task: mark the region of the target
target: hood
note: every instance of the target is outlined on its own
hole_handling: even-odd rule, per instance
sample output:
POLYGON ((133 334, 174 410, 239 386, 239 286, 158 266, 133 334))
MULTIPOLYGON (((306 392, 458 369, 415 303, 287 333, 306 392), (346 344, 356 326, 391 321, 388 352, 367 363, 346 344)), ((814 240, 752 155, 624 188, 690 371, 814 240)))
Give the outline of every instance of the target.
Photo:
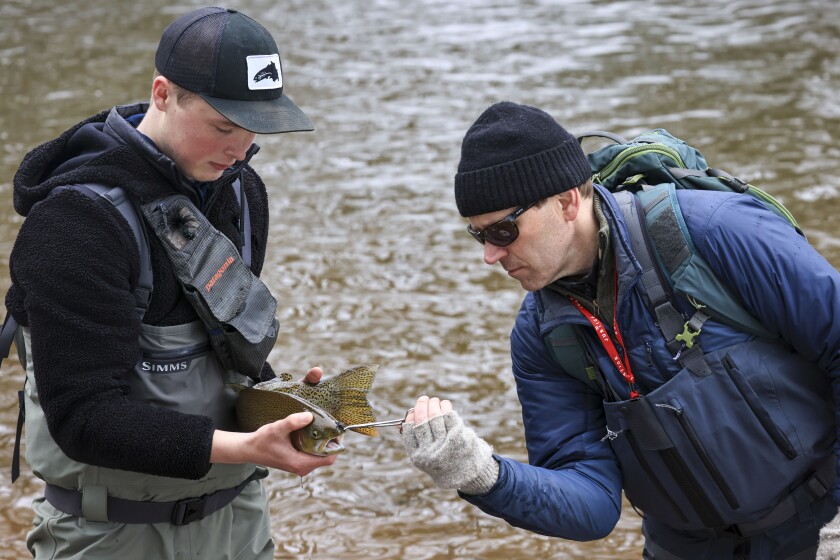
MULTIPOLYGON (((148 108, 148 103, 118 106, 93 116, 69 129, 58 137, 35 148, 24 157, 13 180, 13 198, 15 210, 25 217, 35 204, 47 197, 55 187, 71 184, 99 184, 122 187, 140 204, 177 192, 197 200, 195 183, 183 175, 171 159, 159 151, 149 139, 137 131, 126 119, 134 115, 144 114, 148 108)), ((208 188, 213 189, 219 184, 231 182, 259 148, 253 144, 244 160, 228 170, 208 188)))

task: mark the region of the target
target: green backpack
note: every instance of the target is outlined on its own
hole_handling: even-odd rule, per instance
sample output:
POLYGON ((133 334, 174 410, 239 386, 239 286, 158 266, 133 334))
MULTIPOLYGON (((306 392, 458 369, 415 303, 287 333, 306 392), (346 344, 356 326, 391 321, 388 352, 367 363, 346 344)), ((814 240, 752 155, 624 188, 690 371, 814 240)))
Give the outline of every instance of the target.
MULTIPOLYGON (((693 342, 709 318, 766 339, 776 337, 745 309, 737 296, 718 279, 705 261, 699 256, 685 224, 676 194, 676 189, 696 189, 740 193, 752 196, 792 225, 791 233, 803 234, 794 217, 781 203, 762 190, 721 170, 709 167, 703 155, 696 149, 662 129, 654 129, 629 141, 611 132, 595 131, 582 134, 576 138, 582 143, 586 138, 601 137, 615 142, 587 154, 593 182, 606 188, 614 194, 624 215, 635 255, 642 267, 642 283, 669 348, 682 365, 702 376, 709 371, 699 346, 693 342), (674 293, 681 294, 693 308, 690 313, 679 313, 674 293)), ((595 372, 588 364, 573 326, 555 328, 546 341, 556 360, 567 373, 597 387, 595 372)))
POLYGON ((656 185, 664 183, 672 183, 678 188, 745 193, 755 197, 801 232, 795 219, 785 207, 766 192, 721 170, 709 167, 703 155, 695 148, 660 128, 646 132, 630 141, 610 132, 596 131, 585 133, 577 137, 579 142, 592 137, 608 138, 616 143, 601 148, 587 155, 593 175, 591 180, 614 192, 620 190, 636 190, 644 185, 656 185))

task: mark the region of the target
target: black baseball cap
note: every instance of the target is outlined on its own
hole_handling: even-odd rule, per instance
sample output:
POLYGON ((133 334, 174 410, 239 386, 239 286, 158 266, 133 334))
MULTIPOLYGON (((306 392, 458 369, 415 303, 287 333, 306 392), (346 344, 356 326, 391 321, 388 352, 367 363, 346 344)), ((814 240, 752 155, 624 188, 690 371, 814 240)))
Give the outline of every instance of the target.
POLYGON ((177 18, 164 30, 156 53, 155 64, 158 72, 179 86, 199 95, 218 112, 237 125, 252 132, 263 134, 315 130, 307 117, 283 91, 283 75, 279 53, 274 39, 264 27, 249 17, 235 10, 207 6, 177 18))

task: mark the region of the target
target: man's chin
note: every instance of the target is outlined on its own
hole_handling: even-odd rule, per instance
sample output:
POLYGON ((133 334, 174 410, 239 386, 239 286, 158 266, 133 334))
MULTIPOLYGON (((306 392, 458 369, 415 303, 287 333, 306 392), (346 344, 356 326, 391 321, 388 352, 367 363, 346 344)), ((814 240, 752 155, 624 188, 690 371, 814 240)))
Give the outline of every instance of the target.
POLYGON ((527 291, 531 292, 535 292, 543 288, 544 284, 539 283, 532 280, 526 279, 518 280, 522 288, 527 291))

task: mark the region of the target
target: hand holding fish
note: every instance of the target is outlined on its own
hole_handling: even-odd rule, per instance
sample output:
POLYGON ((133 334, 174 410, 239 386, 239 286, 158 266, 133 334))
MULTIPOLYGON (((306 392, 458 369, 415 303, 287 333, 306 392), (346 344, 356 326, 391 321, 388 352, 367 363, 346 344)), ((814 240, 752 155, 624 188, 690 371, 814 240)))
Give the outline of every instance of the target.
POLYGON ((411 461, 417 468, 431 476, 437 487, 458 489, 466 494, 483 494, 489 491, 498 479, 499 465, 492 455, 492 447, 466 426, 449 401, 421 396, 416 402, 414 409, 407 414, 402 432, 404 445, 411 461))
POLYGON ((315 418, 311 423, 291 434, 291 442, 296 449, 315 455, 334 455, 344 451, 343 438, 347 430, 370 436, 378 435, 377 426, 402 424, 402 420, 395 421, 377 422, 366 396, 373 382, 378 365, 370 364, 352 368, 332 378, 321 380, 323 372, 320 368, 312 368, 301 382, 294 382, 290 373, 282 373, 275 378, 249 387, 241 385, 229 385, 238 395, 235 407, 240 428, 245 431, 256 431, 262 426, 295 413, 308 412, 315 418))
MULTIPOLYGON (((268 467, 275 468, 301 476, 305 476, 317 468, 335 463, 336 457, 320 457, 301 452, 292 445, 290 435, 313 423, 315 414, 300 408, 301 411, 272 422, 268 422, 250 433, 230 432, 218 430, 214 433, 210 462, 215 463, 240 463, 249 462, 268 467)), ((309 385, 317 385, 320 381, 324 372, 318 367, 312 367, 300 382, 309 385)))
POLYGON ((230 432, 219 430, 214 432, 210 461, 214 463, 244 463, 248 462, 285 471, 303 477, 319 467, 331 465, 336 461, 336 456, 317 456, 301 452, 294 448, 290 438, 290 434, 312 423, 314 417, 311 412, 299 412, 267 424, 252 432, 230 432))

